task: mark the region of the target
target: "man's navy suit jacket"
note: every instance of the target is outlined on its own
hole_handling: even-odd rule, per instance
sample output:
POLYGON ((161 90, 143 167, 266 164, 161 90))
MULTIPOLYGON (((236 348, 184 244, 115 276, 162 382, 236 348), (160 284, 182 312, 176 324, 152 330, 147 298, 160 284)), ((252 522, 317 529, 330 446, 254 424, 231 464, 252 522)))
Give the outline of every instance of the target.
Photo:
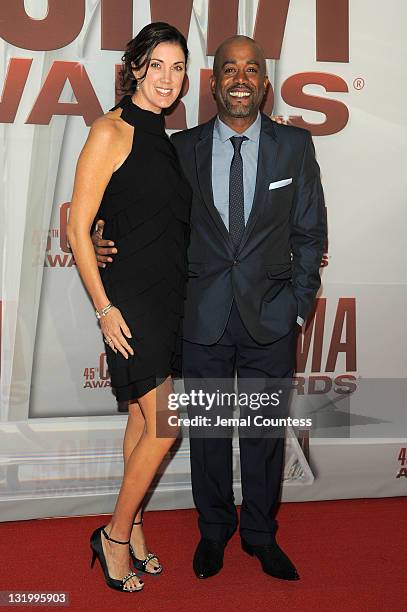
POLYGON ((212 190, 212 151, 214 118, 202 125, 174 134, 171 139, 177 151, 182 168, 193 190, 190 242, 188 252, 188 281, 183 334, 185 340, 208 345, 216 342, 222 337, 234 299, 247 330, 256 342, 264 344, 272 342, 287 334, 294 327, 298 315, 305 320, 312 308, 320 283, 319 269, 326 244, 326 212, 318 165, 311 136, 307 130, 275 123, 262 113, 255 194, 252 208, 239 249, 235 252, 227 230, 214 204, 212 190), (287 185, 270 189, 270 184, 292 178, 287 185))

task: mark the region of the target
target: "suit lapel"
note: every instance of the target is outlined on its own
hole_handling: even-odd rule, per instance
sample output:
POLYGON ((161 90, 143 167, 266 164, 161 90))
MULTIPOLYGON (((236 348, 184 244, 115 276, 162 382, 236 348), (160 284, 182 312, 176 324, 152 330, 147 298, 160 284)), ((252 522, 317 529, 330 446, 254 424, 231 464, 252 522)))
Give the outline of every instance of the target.
POLYGON ((202 130, 200 139, 195 146, 196 161, 198 181, 202 196, 209 213, 216 226, 224 239, 230 245, 230 236, 217 209, 214 204, 212 185, 212 158, 213 136, 213 130, 215 119, 214 118, 204 125, 202 130))
POLYGON ((267 195, 267 181, 270 181, 270 177, 275 174, 278 145, 273 123, 266 115, 262 114, 262 122, 260 134, 258 157, 256 181, 255 191, 252 208, 246 226, 239 249, 239 253, 243 249, 263 209, 264 201, 267 195))

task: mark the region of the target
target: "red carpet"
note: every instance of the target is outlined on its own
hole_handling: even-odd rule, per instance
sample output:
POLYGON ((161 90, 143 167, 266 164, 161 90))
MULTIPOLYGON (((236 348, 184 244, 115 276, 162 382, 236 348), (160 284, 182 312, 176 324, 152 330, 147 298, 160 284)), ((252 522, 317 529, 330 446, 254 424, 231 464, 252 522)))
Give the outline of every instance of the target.
POLYGON ((107 522, 107 517, 85 517, 0 523, 1 590, 67 591, 70 595, 70 607, 65 609, 83 611, 141 610, 145 612, 200 612, 218 610, 229 612, 239 609, 246 612, 270 610, 283 611, 401 611, 407 609, 407 498, 338 501, 283 504, 279 512, 278 541, 295 563, 301 575, 300 582, 289 583, 271 578, 262 573, 258 562, 241 551, 237 533, 226 548, 224 568, 217 577, 200 581, 193 574, 191 560, 198 537, 195 510, 182 510, 145 513, 145 527, 151 549, 159 553, 164 567, 163 575, 156 577, 146 577, 144 590, 138 594, 117 593, 105 587, 99 563, 91 570, 88 540, 93 529, 107 522))

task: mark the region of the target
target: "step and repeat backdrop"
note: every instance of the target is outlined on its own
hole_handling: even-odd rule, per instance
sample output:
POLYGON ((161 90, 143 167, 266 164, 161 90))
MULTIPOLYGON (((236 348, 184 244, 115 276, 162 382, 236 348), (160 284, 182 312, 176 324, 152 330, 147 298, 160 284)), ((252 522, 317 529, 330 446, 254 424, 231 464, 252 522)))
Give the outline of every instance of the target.
MULTIPOLYGON (((394 0, 255 0, 18 0, 0 3, 1 98, 0 103, 1 162, 0 211, 1 285, 0 289, 1 397, 0 430, 0 519, 111 512, 122 472, 121 444, 127 416, 112 395, 103 344, 92 307, 79 278, 66 235, 76 162, 92 122, 115 104, 115 79, 125 44, 149 21, 169 21, 186 34, 191 55, 181 100, 167 119, 168 133, 197 125, 216 113, 208 85, 216 45, 235 32, 256 38, 265 50, 270 84, 263 111, 312 131, 322 176, 328 212, 329 242, 321 267, 323 284, 314 311, 298 341, 297 385, 292 404, 313 417, 313 428, 289 431, 283 497, 287 500, 323 499, 407 494, 407 426, 405 414, 407 322, 407 300, 405 240, 407 135, 405 107, 407 84, 404 74, 407 57, 404 28, 407 18, 407 3, 394 0)), ((182 439, 161 468, 160 481, 153 489, 149 508, 177 508, 191 505, 188 438, 182 439)), ((239 500, 238 445, 235 449, 236 489, 239 500)))

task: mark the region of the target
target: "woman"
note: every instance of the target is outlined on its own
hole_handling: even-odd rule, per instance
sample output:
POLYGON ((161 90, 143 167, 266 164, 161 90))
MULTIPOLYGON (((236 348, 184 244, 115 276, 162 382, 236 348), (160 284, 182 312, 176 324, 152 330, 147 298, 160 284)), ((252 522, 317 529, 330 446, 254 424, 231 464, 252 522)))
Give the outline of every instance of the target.
POLYGON ((142 530, 141 505, 145 494, 163 458, 173 443, 177 432, 161 437, 156 423, 159 409, 167 407, 168 394, 172 392, 172 375, 179 372, 180 333, 186 274, 186 252, 191 191, 181 172, 174 149, 165 132, 163 111, 176 101, 183 83, 188 55, 185 38, 177 29, 165 23, 152 23, 141 30, 129 44, 123 57, 122 89, 132 91, 114 109, 95 121, 78 161, 68 229, 68 238, 82 279, 92 299, 104 338, 112 384, 118 401, 129 401, 129 414, 124 441, 124 476, 114 512, 108 525, 99 528, 91 535, 92 564, 98 556, 108 586, 123 591, 141 590, 144 584, 129 567, 130 555, 136 569, 151 573, 160 573, 162 568, 154 554, 148 552, 142 530), (99 274, 89 231, 96 215, 106 220, 106 230, 120 249, 115 261, 99 274))

